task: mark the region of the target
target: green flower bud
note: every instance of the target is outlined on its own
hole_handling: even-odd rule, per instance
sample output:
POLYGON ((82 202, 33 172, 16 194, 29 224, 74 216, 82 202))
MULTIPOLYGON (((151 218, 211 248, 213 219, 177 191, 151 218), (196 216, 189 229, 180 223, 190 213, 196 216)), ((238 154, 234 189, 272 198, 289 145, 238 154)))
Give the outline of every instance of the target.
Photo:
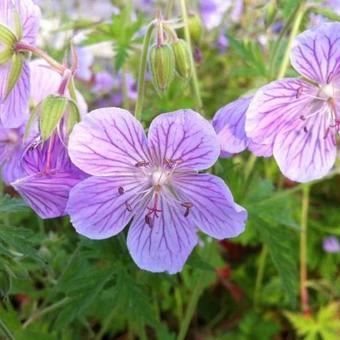
POLYGON ((200 43, 203 33, 203 27, 201 19, 199 15, 195 14, 194 15, 190 15, 188 19, 188 24, 191 38, 193 43, 197 45, 200 43))
POLYGON ((271 26, 274 22, 276 15, 277 9, 273 2, 270 2, 270 3, 266 5, 265 10, 265 15, 264 20, 266 28, 267 27, 271 26))
POLYGON ((161 93, 166 91, 172 80, 174 76, 175 62, 174 55, 172 49, 169 45, 163 45, 159 46, 155 45, 151 47, 149 57, 149 63, 154 85, 157 91, 161 93))
POLYGON ((187 44, 185 40, 180 39, 178 40, 172 44, 172 48, 175 58, 175 69, 178 75, 186 80, 187 80, 191 77, 192 71, 192 65, 190 56, 190 52, 187 44))

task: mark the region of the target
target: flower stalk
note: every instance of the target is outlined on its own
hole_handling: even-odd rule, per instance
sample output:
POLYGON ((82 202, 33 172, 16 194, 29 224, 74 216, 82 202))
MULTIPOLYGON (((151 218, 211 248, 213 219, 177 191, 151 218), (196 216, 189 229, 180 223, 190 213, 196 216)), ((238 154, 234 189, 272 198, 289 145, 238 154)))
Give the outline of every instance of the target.
POLYGON ((145 78, 147 63, 148 53, 152 35, 154 28, 155 27, 153 21, 148 27, 144 40, 143 45, 142 56, 139 69, 138 80, 138 94, 134 113, 136 118, 139 120, 143 119, 142 118, 142 113, 144 101, 145 89, 145 78))
POLYGON ((304 315, 307 316, 311 313, 309 305, 309 298, 307 286, 307 279, 308 281, 307 274, 307 236, 308 218, 308 214, 310 198, 310 187, 307 183, 303 186, 302 199, 301 224, 300 235, 300 294, 301 308, 304 315))
POLYGON ((302 20, 306 11, 306 8, 303 0, 301 2, 295 14, 295 16, 292 27, 289 37, 287 47, 284 54, 280 67, 277 77, 277 79, 280 79, 284 77, 287 71, 289 64, 291 50, 293 42, 296 36, 298 35, 302 20))
POLYGON ((42 50, 36 47, 22 42, 18 42, 15 46, 15 51, 18 52, 30 52, 39 57, 43 59, 57 72, 62 75, 64 74, 66 67, 63 65, 59 63, 45 52, 42 50))
POLYGON ((181 11, 184 23, 184 33, 185 39, 187 42, 190 54, 190 61, 192 65, 192 82, 193 92, 195 100, 195 105, 197 110, 201 111, 203 106, 202 100, 201 97, 200 90, 197 73, 194 62, 192 46, 191 38, 189 28, 189 22, 186 4, 185 0, 179 0, 180 2, 181 11))

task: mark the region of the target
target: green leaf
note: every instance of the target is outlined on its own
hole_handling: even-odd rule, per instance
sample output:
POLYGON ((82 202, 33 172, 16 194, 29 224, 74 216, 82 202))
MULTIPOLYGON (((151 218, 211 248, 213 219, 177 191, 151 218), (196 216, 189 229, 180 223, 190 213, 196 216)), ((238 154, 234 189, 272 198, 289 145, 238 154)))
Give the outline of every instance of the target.
POLYGON ((13 11, 13 18, 16 35, 18 41, 20 41, 22 39, 23 35, 23 30, 20 16, 17 10, 15 8, 13 11))
POLYGON ((312 339, 316 339, 316 338, 318 331, 318 326, 316 322, 313 318, 309 316, 305 316, 301 314, 289 312, 284 312, 285 315, 292 324, 298 335, 307 337, 308 336, 312 339))
POLYGON ((331 10, 332 9, 321 7, 311 7, 311 12, 313 12, 317 14, 319 14, 333 21, 340 21, 340 15, 331 10))
POLYGON ((11 63, 11 68, 8 80, 6 91, 6 97, 8 96, 13 89, 17 82, 21 74, 24 62, 23 60, 23 56, 19 54, 15 54, 12 56, 11 63))
POLYGON ((7 63, 10 59, 13 53, 11 49, 9 48, 5 48, 4 50, 0 52, 0 65, 7 63))
POLYGON ((79 122, 81 118, 79 108, 76 102, 72 100, 69 100, 68 107, 67 131, 69 135, 72 131, 75 124, 79 122))
POLYGON ((286 227, 268 223, 255 216, 251 216, 250 219, 252 219, 257 232, 258 232, 263 242, 267 245, 270 256, 280 276, 282 285, 289 299, 291 304, 295 304, 298 290, 298 276, 292 237, 292 231, 286 227))
POLYGON ((17 40, 17 38, 13 32, 3 24, 0 24, 0 42, 4 43, 6 46, 12 48, 14 44, 17 40))
POLYGON ((40 127, 41 135, 44 142, 50 137, 60 121, 64 114, 67 108, 69 101, 66 97, 53 95, 51 95, 44 99, 41 105, 40 123, 40 127))
POLYGON ((26 211, 28 210, 27 206, 22 199, 10 197, 9 195, 5 195, 0 198, 0 212, 1 214, 5 214, 21 212, 26 211))

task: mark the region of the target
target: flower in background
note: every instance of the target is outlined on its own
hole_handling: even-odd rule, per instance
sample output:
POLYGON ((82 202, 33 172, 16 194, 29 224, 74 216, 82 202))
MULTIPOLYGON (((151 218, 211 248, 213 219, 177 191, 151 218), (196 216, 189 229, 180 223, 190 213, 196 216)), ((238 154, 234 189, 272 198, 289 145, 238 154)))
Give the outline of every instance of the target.
POLYGON ((2 167, 2 179, 5 184, 8 184, 14 181, 18 178, 22 176, 21 159, 22 152, 24 147, 24 142, 23 140, 25 125, 15 129, 0 127, 0 164, 2 167))
POLYGON ((200 11, 202 19, 207 29, 210 30, 220 25, 227 10, 230 8, 231 4, 231 0, 200 0, 200 11))
MULTIPOLYGON (((320 3, 316 4, 319 6, 323 8, 328 9, 337 14, 340 15, 340 0, 325 0, 320 3)), ((312 27, 316 27, 323 24, 328 21, 330 21, 324 16, 319 14, 315 14, 313 12, 310 16, 310 24, 312 27)))
POLYGON ((107 93, 111 91, 115 84, 115 82, 111 74, 105 71, 100 71, 102 72, 97 72, 94 76, 94 80, 93 91, 103 93, 107 93))
POLYGON ((216 43, 217 47, 220 52, 221 53, 225 53, 229 47, 229 40, 227 36, 223 33, 221 33, 218 38, 216 43))
POLYGON ((146 138, 142 125, 127 111, 116 108, 95 110, 75 127, 70 137, 69 153, 74 164, 87 173, 93 176, 76 185, 71 191, 67 211, 77 232, 91 239, 104 239, 118 234, 133 219, 128 233, 127 242, 131 256, 140 268, 155 272, 164 272, 175 273, 181 270, 187 258, 198 241, 197 233, 199 229, 210 236, 219 239, 238 236, 244 229, 247 214, 245 210, 234 202, 231 192, 221 179, 209 174, 199 174, 198 171, 209 168, 216 162, 220 150, 216 134, 210 124, 197 113, 190 110, 182 110, 158 116, 152 123, 146 138))
POLYGON ((266 145, 256 144, 246 135, 245 128, 246 113, 253 96, 246 96, 238 99, 221 108, 215 115, 212 122, 214 128, 218 136, 221 147, 221 157, 229 157, 248 149, 258 156, 262 156, 267 157, 271 156, 271 150, 266 145))
MULTIPOLYGON (((31 127, 30 134, 32 137, 23 143, 23 136, 24 128, 21 128, 19 136, 21 143, 16 149, 15 157, 12 158, 10 163, 5 164, 8 168, 13 162, 13 167, 19 175, 12 178, 10 183, 23 198, 41 218, 52 218, 64 215, 70 189, 77 183, 87 176, 74 166, 70 160, 61 131, 57 134, 53 134, 47 142, 42 142, 39 135, 39 130, 37 124, 31 127)), ((51 94, 56 94, 62 80, 61 76, 50 69, 46 67, 46 62, 39 60, 34 60, 30 65, 32 81, 31 96, 31 103, 34 108, 45 98, 51 94)), ((77 93, 77 99, 80 112, 82 116, 86 113, 87 109, 86 103, 80 93, 77 93)))
POLYGON ((92 67, 94 60, 94 56, 92 50, 88 48, 79 47, 77 48, 78 60, 78 66, 76 76, 79 80, 86 82, 89 82, 92 78, 93 74, 92 67))
POLYGON ((309 81, 298 78, 288 78, 272 82, 258 90, 252 101, 246 114, 246 122, 245 127, 247 135, 255 143, 265 145, 271 150, 283 174, 290 179, 301 182, 306 182, 323 177, 328 173, 334 164, 336 156, 336 138, 340 128, 340 23, 329 23, 321 26, 317 29, 304 32, 296 38, 291 54, 291 61, 294 68, 309 81))
POLYGON ((333 253, 340 253, 340 244, 339 240, 335 237, 333 236, 328 237, 324 238, 323 243, 323 248, 326 252, 333 253))
MULTIPOLYGON (((19 128, 27 118, 28 110, 28 105, 30 89, 30 73, 28 64, 25 60, 24 54, 14 52, 14 55, 4 64, 0 65, 0 118, 3 126, 9 128, 19 128), (22 65, 19 68, 20 72, 15 82, 13 84, 13 73, 11 76, 11 69, 18 68, 18 64, 22 65)), ((34 47, 39 28, 40 16, 39 7, 35 5, 31 0, 22 0, 18 1, 6 0, 1 0, 0 5, 0 24, 9 28, 17 39, 16 43, 26 43, 34 47), (17 32, 18 28, 15 19, 15 13, 19 14, 18 15, 21 27, 19 32, 17 32)), ((0 53, 6 48, 0 41, 0 53)))

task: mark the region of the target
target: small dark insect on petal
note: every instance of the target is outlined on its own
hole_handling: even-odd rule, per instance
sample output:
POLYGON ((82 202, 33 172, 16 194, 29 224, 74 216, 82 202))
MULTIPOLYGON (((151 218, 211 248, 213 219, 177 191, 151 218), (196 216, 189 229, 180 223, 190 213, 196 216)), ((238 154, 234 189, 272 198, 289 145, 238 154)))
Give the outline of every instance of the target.
POLYGON ((297 89, 296 94, 296 99, 298 99, 302 94, 303 90, 303 86, 301 86, 297 89))
POLYGON ((119 195, 123 195, 125 191, 123 187, 119 187, 118 190, 119 195))
POLYGON ((303 128, 305 133, 308 133, 308 130, 306 126, 303 128))

